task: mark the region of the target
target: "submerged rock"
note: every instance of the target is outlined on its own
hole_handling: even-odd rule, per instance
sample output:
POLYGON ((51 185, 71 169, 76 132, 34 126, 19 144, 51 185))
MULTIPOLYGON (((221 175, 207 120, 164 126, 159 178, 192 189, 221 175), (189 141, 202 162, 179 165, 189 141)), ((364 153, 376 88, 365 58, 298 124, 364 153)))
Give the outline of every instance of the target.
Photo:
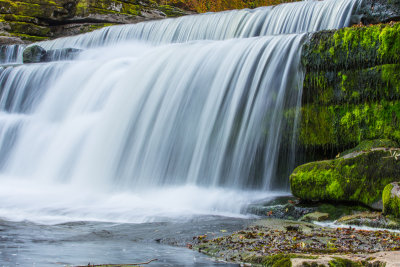
POLYGON ((305 201, 351 202, 363 204, 375 208, 382 208, 374 205, 380 202, 382 195, 382 191, 387 184, 396 181, 400 181, 400 160, 392 155, 395 153, 400 153, 400 148, 372 148, 353 153, 333 160, 327 160, 308 163, 297 167, 290 177, 290 186, 293 195, 305 201))
MULTIPOLYGON (((394 216, 398 218, 400 218, 400 182, 395 182, 397 183, 392 183, 387 185, 384 189, 382 198, 383 200, 383 210, 384 214, 389 214, 394 216)), ((400 153, 399 156, 400 158, 400 153)))

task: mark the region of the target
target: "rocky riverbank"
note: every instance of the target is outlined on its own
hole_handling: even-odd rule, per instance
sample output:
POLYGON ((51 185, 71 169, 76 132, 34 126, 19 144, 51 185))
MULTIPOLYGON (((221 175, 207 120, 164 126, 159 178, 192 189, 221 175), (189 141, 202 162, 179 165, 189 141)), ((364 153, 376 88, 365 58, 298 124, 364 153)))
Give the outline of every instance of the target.
POLYGON ((226 236, 215 238, 210 238, 206 235, 194 237, 193 248, 194 249, 211 256, 218 260, 246 264, 268 266, 394 266, 399 266, 400 252, 400 233, 380 230, 375 231, 367 230, 359 230, 352 228, 329 228, 310 223, 275 219, 258 220, 252 225, 245 229, 226 236))

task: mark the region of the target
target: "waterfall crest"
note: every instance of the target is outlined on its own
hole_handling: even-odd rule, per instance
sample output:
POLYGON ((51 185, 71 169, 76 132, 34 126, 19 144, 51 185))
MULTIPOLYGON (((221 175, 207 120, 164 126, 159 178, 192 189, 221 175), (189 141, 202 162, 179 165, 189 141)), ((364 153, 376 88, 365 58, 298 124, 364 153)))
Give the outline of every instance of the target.
POLYGON ((348 25, 351 14, 358 0, 326 0, 324 1, 304 1, 287 4, 282 4, 272 7, 262 7, 255 9, 236 10, 217 13, 209 13, 182 17, 174 19, 169 19, 150 22, 144 22, 136 24, 107 27, 93 32, 66 38, 61 38, 51 41, 40 42, 39 44, 47 49, 54 49, 67 47, 83 49, 93 47, 115 44, 123 41, 138 40, 153 44, 168 43, 179 43, 197 40, 223 40, 235 38, 245 38, 259 36, 310 32, 328 29, 337 29, 348 25))

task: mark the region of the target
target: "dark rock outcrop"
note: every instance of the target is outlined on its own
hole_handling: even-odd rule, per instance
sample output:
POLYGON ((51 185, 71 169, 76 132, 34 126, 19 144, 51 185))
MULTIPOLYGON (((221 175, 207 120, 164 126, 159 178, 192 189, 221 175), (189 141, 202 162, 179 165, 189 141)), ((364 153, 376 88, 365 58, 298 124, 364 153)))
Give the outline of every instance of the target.
POLYGON ((371 24, 383 23, 393 21, 400 21, 400 0, 363 0, 358 12, 360 15, 361 22, 366 25, 371 24))

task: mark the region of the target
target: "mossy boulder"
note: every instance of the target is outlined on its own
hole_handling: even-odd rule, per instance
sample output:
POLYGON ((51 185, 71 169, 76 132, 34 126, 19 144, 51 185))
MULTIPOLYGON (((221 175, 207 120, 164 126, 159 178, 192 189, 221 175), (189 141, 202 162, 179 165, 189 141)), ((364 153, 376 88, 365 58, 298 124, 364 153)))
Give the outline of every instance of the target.
MULTIPOLYGON (((400 185, 399 181, 394 183, 388 184, 384 189, 382 198, 383 202, 383 210, 384 214, 389 214, 394 216, 398 218, 400 218, 400 185)), ((399 156, 400 158, 400 154, 399 152, 399 156)))
POLYGON ((46 54, 46 50, 40 46, 36 45, 34 45, 25 49, 23 53, 23 62, 26 63, 37 63, 42 62, 45 60, 46 54))
POLYGON ((341 157, 333 160, 327 160, 308 163, 297 167, 290 177, 290 186, 293 195, 305 201, 350 202, 358 203, 376 208, 375 204, 381 200, 384 187, 389 183, 396 181, 400 181, 400 160, 394 157, 393 153, 400 151, 400 149, 374 148, 369 150, 360 152, 348 158, 341 157))

